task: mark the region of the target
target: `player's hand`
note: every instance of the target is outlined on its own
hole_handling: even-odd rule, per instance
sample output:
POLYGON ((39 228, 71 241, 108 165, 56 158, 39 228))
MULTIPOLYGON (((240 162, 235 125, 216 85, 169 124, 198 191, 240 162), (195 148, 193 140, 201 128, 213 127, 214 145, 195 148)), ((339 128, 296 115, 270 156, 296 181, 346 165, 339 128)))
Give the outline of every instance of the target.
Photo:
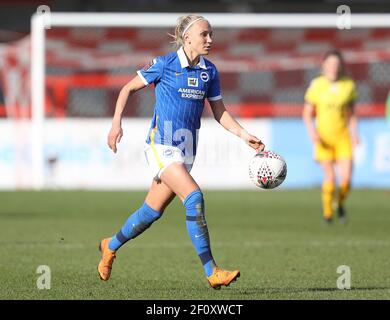
POLYGON ((352 135, 351 138, 353 146, 355 147, 360 144, 360 139, 358 135, 352 135))
POLYGON ((246 139, 247 144, 251 147, 256 150, 257 154, 258 153, 264 150, 265 146, 263 142, 259 139, 256 137, 252 135, 248 135, 248 136, 246 139))
POLYGON ((123 131, 120 124, 113 124, 108 135, 107 142, 110 149, 115 153, 117 152, 117 143, 119 143, 123 135, 123 131))

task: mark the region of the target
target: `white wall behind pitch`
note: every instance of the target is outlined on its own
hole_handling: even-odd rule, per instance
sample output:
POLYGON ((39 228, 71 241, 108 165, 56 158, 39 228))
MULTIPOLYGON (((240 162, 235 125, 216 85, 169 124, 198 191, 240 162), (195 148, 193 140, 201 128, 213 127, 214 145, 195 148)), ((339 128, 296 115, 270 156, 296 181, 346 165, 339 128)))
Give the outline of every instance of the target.
MULTIPOLYGON (((118 147, 118 151, 115 155, 107 146, 107 136, 111 123, 111 119, 46 119, 44 130, 44 144, 43 149, 45 160, 45 188, 110 189, 147 189, 151 183, 152 177, 146 162, 143 151, 145 141, 150 125, 150 119, 125 119, 122 123, 124 135, 118 147)), ((202 188, 253 188, 248 176, 248 163, 254 151, 245 144, 238 138, 225 130, 214 119, 204 119, 200 130, 198 154, 192 173, 199 184, 202 188)), ((31 159, 31 128, 29 122, 4 120, 0 122, 0 132, 2 136, 0 143, 0 188, 5 189, 31 188, 32 184, 31 159)), ((269 148, 271 141, 269 120, 246 120, 240 122, 248 131, 256 135, 267 143, 269 148)))

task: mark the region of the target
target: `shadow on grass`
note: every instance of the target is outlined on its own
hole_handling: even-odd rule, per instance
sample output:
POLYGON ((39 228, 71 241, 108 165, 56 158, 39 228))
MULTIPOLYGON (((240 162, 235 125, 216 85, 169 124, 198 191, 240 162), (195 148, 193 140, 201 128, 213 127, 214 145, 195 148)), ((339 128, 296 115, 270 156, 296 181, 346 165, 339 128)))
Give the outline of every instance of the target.
POLYGON ((255 288, 239 289, 240 294, 246 295, 259 294, 284 294, 305 293, 338 292, 343 292, 341 291, 348 292, 368 291, 385 290, 390 290, 390 287, 376 287, 353 287, 350 289, 343 290, 336 288, 332 287, 324 288, 270 288, 255 288))
POLYGON ((49 217, 53 216, 48 213, 40 212, 0 212, 0 219, 8 220, 23 219, 21 220, 40 218, 45 217, 49 217))
MULTIPOLYGON (((346 292, 347 291, 365 291, 384 290, 390 290, 390 287, 352 287, 349 289, 345 289, 346 292)), ((320 292, 344 291, 344 290, 343 290, 336 288, 310 288, 306 290, 308 291, 315 292, 317 291, 320 292)))

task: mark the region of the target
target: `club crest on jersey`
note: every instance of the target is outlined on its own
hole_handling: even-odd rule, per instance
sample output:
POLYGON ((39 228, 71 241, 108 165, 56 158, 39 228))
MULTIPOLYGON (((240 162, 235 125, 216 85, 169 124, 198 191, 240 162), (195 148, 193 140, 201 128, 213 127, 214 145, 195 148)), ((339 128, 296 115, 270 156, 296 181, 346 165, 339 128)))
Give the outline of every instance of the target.
POLYGON ((173 155, 173 150, 171 149, 165 149, 163 153, 165 157, 172 157, 173 155))
POLYGON ((198 78, 188 78, 188 86, 191 87, 198 87, 198 78))
POLYGON ((201 72, 200 77, 202 81, 207 82, 209 79, 209 74, 206 72, 201 72))

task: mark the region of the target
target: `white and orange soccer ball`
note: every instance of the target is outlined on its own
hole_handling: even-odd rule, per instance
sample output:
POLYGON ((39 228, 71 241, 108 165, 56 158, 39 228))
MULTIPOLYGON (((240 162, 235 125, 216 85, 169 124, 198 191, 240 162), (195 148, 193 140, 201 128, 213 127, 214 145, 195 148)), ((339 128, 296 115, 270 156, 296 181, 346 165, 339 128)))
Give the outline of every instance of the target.
POLYGON ((265 189, 272 189, 278 186, 285 180, 287 173, 287 165, 283 157, 275 152, 271 151, 262 151, 254 156, 251 160, 249 166, 249 174, 250 178, 256 186, 265 189))

